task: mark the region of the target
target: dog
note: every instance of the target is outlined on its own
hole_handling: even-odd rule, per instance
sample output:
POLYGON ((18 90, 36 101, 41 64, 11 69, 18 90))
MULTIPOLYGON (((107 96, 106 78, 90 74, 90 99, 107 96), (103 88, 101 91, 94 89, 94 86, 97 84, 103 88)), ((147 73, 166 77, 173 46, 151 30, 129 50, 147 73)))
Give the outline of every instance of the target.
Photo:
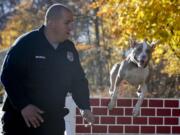
POLYGON ((132 113, 134 117, 139 115, 140 108, 142 104, 144 97, 144 95, 147 90, 147 83, 149 75, 149 69, 148 64, 151 57, 152 52, 155 46, 155 45, 159 43, 159 40, 155 42, 149 43, 148 43, 146 39, 142 42, 137 42, 133 40, 131 43, 132 50, 130 52, 126 58, 120 63, 116 63, 112 68, 110 72, 110 87, 109 92, 111 96, 111 97, 110 101, 108 105, 108 109, 111 110, 114 108, 118 94, 118 89, 120 89, 120 83, 125 80, 126 81, 133 85, 138 86, 138 90, 137 92, 138 96, 138 100, 134 108, 132 113))

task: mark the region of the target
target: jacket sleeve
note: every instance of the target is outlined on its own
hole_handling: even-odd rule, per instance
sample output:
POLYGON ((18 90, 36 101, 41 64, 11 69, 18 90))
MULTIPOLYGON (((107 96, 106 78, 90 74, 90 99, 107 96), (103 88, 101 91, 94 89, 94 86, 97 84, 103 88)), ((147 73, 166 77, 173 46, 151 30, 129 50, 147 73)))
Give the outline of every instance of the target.
POLYGON ((25 59, 27 62, 27 58, 24 51, 26 51, 18 48, 19 47, 13 47, 8 53, 6 56, 2 69, 1 76, 1 81, 4 86, 5 90, 7 93, 9 99, 13 107, 14 108, 20 111, 22 109, 27 105, 29 104, 29 101, 26 95, 25 94, 25 90, 23 87, 23 79, 25 75, 26 71, 26 66, 25 59))
POLYGON ((79 60, 79 56, 78 53, 74 47, 75 52, 74 50, 75 57, 74 55, 75 63, 75 67, 73 67, 73 72, 74 70, 73 75, 72 84, 71 88, 72 96, 75 102, 79 108, 84 110, 85 109, 89 109, 90 111, 90 101, 89 94, 88 81, 85 76, 85 74, 79 60))

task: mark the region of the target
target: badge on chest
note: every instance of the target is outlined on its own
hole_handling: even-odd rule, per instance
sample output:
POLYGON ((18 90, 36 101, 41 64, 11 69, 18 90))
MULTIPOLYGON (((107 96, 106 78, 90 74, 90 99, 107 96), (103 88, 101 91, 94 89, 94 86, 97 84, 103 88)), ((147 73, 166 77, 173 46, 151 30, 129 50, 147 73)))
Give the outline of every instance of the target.
POLYGON ((75 61, 74 60, 74 55, 71 51, 67 51, 67 59, 71 62, 75 61))

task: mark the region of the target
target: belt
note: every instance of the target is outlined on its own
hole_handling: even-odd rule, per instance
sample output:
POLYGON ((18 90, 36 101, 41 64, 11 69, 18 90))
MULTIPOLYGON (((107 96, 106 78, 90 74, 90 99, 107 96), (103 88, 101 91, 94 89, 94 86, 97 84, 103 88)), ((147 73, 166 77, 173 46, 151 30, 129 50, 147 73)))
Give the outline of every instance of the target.
POLYGON ((47 116, 53 117, 54 115, 54 117, 58 116, 62 118, 63 118, 69 113, 69 109, 67 108, 61 108, 59 109, 55 111, 56 110, 48 111, 45 110, 44 114, 47 116))

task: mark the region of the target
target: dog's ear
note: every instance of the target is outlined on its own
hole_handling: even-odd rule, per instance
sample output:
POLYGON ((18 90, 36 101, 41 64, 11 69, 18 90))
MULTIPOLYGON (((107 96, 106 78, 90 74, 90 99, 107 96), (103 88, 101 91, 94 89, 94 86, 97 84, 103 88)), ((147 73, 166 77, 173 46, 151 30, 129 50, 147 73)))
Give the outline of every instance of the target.
POLYGON ((160 43, 160 40, 158 40, 154 42, 150 42, 152 43, 150 45, 152 49, 154 49, 156 45, 160 43))
POLYGON ((144 42, 147 43, 148 42, 147 38, 144 38, 144 42))
POLYGON ((129 48, 134 48, 137 44, 136 40, 134 39, 136 38, 130 38, 129 41, 129 48))

